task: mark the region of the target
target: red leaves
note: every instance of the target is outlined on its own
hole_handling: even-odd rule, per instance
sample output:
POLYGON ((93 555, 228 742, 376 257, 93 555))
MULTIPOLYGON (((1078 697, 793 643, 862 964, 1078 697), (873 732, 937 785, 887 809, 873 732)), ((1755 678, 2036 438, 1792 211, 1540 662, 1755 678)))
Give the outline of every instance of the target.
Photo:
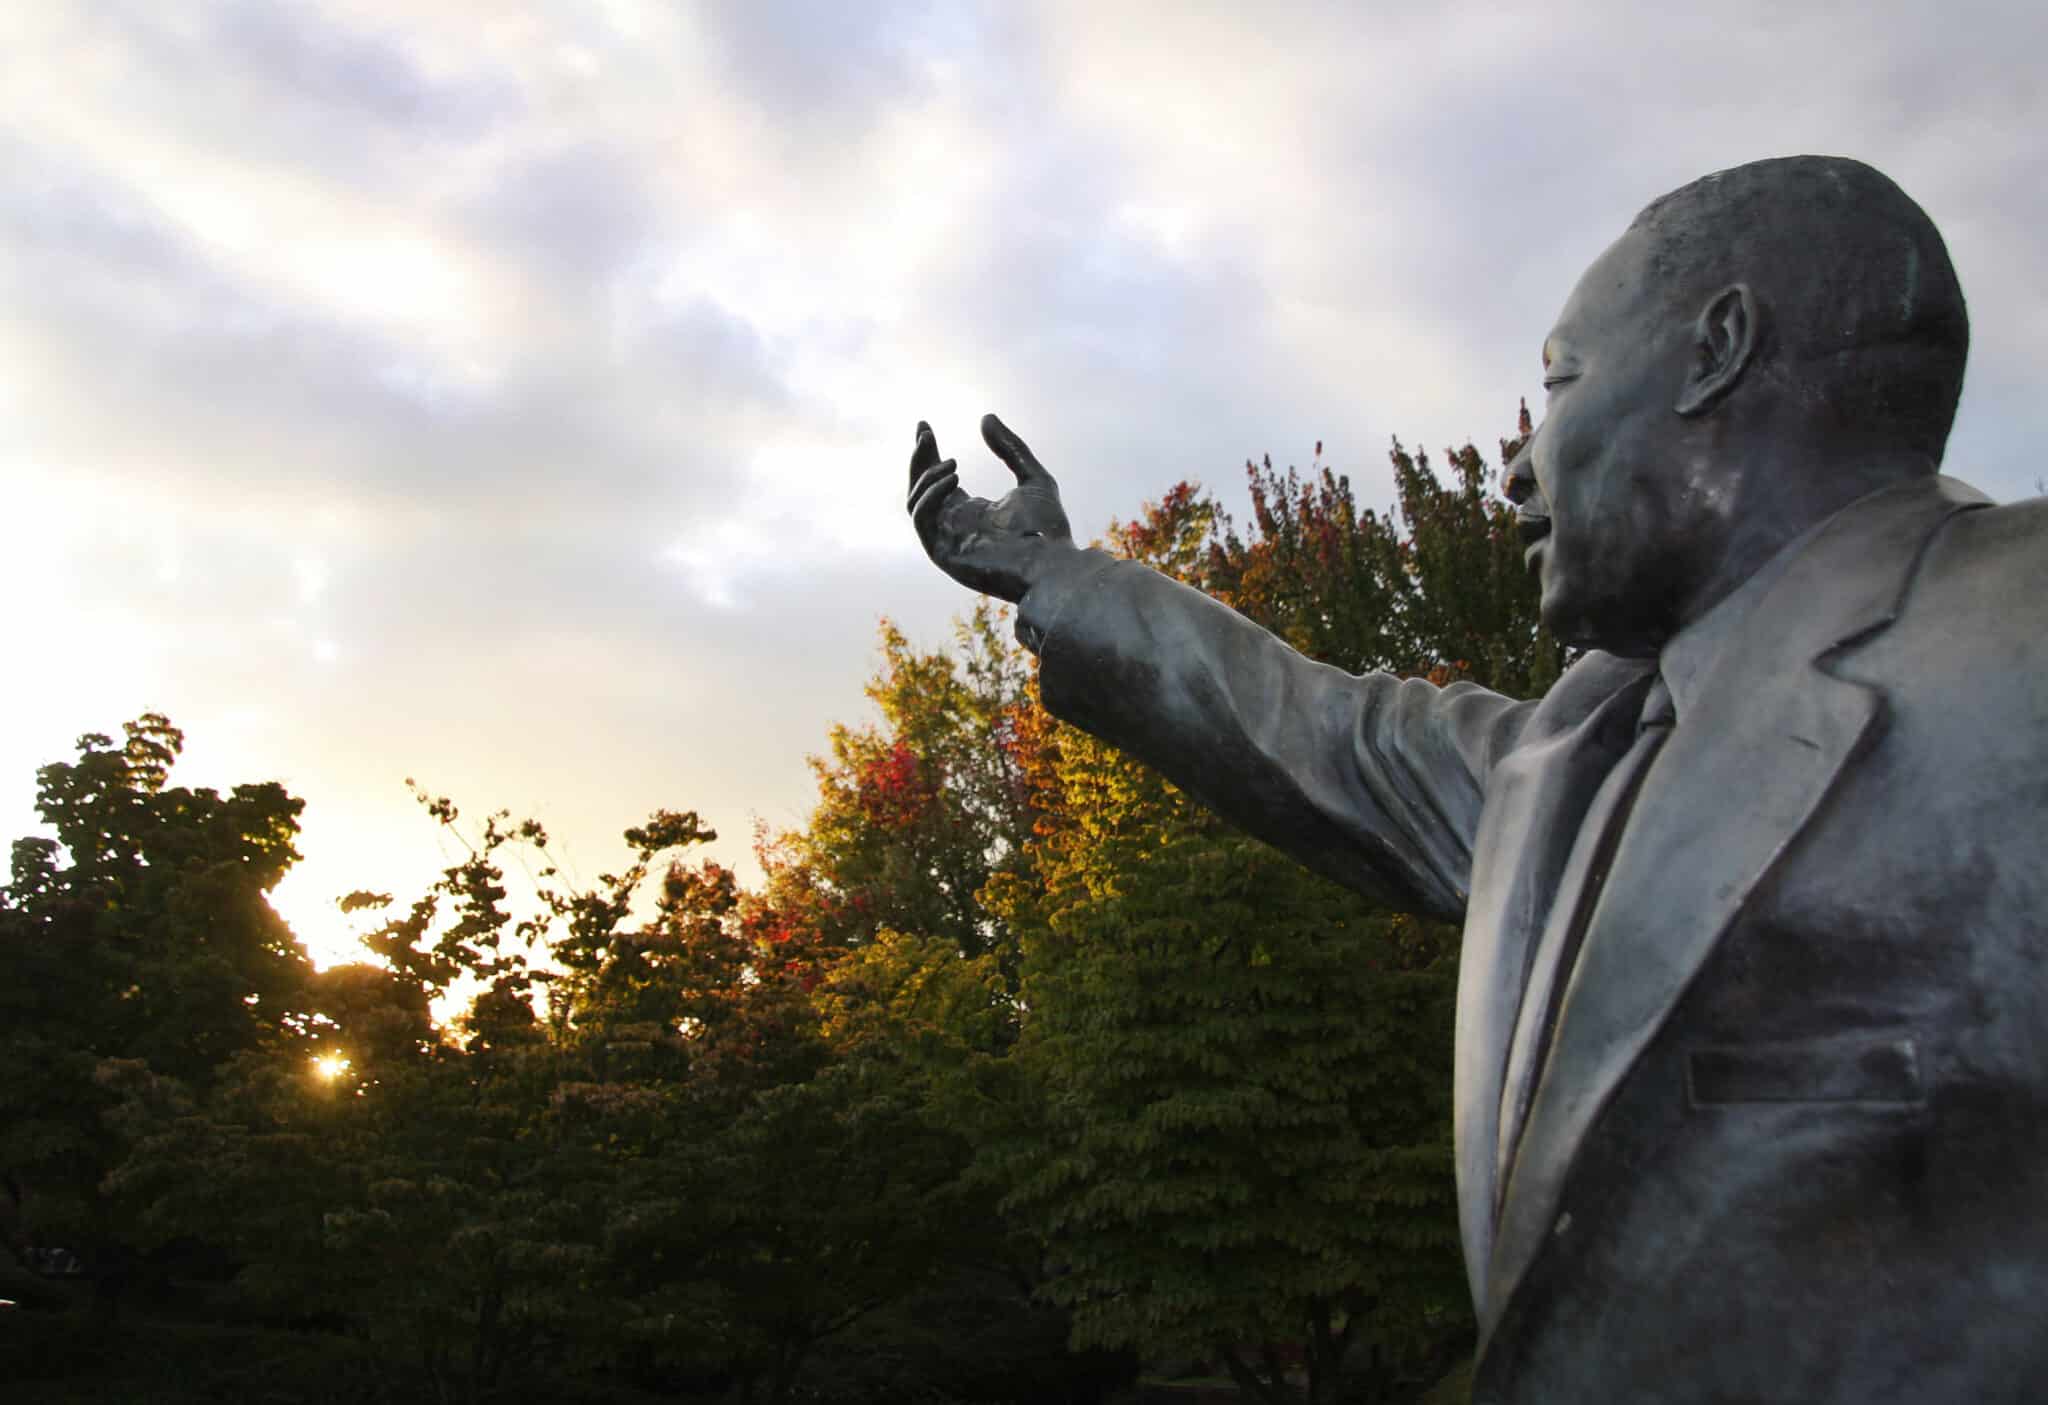
POLYGON ((861 816, 870 823, 888 829, 902 829, 915 825, 929 813, 940 791, 909 744, 899 740, 878 755, 863 762, 857 769, 855 780, 857 803, 861 816))
POLYGON ((1195 482, 1181 479, 1156 503, 1144 503, 1137 518, 1129 523, 1112 520, 1108 534, 1111 545, 1122 556, 1145 563, 1179 579, 1199 583, 1199 564, 1208 552, 1208 545, 1226 519, 1215 501, 1195 482))

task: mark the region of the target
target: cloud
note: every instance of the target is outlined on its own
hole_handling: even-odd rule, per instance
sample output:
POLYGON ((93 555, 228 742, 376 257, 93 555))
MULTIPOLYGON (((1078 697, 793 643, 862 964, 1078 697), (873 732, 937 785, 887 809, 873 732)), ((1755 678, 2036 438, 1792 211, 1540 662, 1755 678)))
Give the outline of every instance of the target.
POLYGON ((1894 175, 1941 224, 1972 302, 1976 348, 1950 462, 1996 495, 2034 491, 2033 448, 2048 432, 2030 369, 2048 329, 2048 162, 2035 64, 2048 32, 2038 5, 1724 6, 1700 17, 1603 0, 1519 10, 1465 0, 1437 7, 847 4, 475 3, 101 0, 0 7, 0 298, 0 444, 17 513, 0 527, 0 586, 34 605, 16 631, 45 680, 0 748, 16 796, 73 733, 160 703, 197 738, 220 733, 207 765, 272 768, 361 828, 406 805, 395 779, 410 770, 483 803, 536 807, 595 851, 654 804, 707 805, 743 854, 746 809, 798 821, 827 722, 856 715, 879 612, 932 639, 969 600, 922 561, 901 512, 912 424, 929 418, 972 492, 1000 493, 1008 477, 974 438, 979 415, 997 409, 1059 476, 1083 537, 1189 477, 1237 501, 1247 455, 1303 462, 1318 439, 1368 503, 1387 502, 1386 441, 1493 440, 1536 386, 1536 349, 1576 275, 1649 199, 1710 169, 1800 149, 1856 154, 1894 175))
POLYGON ((479 189, 462 202, 461 217, 472 236, 504 251, 534 259, 540 277, 562 279, 569 294, 602 293, 606 279, 626 274, 636 260, 652 254, 662 235, 663 216, 639 153, 587 137, 582 139, 555 139, 503 159, 479 189))
POLYGON ((0 198, 0 233, 10 252, 0 277, 18 314, 9 332, 22 396, 37 406, 34 450, 46 460, 90 464, 107 479, 222 506, 338 499, 397 528, 458 510, 478 524, 542 512, 558 525, 587 517, 601 501, 612 515, 706 507, 733 487, 740 447, 766 423, 803 419, 768 343, 744 319, 701 299, 671 305, 646 290, 612 310, 563 295, 561 307, 537 314, 534 342, 510 348, 439 346, 346 309, 345 299, 295 300, 174 226, 121 180, 17 146, 9 164, 25 175, 0 198))
POLYGON ((708 66, 728 80, 729 91, 767 122, 781 128, 790 146, 814 159, 859 141, 861 130, 897 106, 914 106, 932 94, 936 66, 974 40, 976 24, 960 20, 956 9, 920 0, 849 6, 828 0, 765 0, 745 6, 707 7, 696 16, 713 57, 708 66))
MULTIPOLYGON (((496 75, 434 75, 395 34, 360 30, 329 19, 310 6, 283 6, 258 0, 229 0, 213 9, 212 23, 173 50, 179 57, 224 60, 271 85, 278 100, 346 116, 359 115, 405 131, 408 137, 472 137, 522 108, 523 102, 507 77, 496 75)), ((136 6, 126 11, 137 32, 164 41, 165 28, 148 25, 144 18, 156 7, 136 6)))

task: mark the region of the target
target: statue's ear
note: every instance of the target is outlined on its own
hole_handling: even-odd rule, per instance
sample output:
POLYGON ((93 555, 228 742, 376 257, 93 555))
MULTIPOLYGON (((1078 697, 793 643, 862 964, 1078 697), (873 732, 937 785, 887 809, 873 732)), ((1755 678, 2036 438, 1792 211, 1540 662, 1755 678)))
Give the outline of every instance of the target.
POLYGON ((1714 293, 1701 310, 1695 328, 1695 361, 1674 407, 1681 416, 1695 416, 1712 407, 1736 385, 1753 357, 1760 331, 1757 301, 1749 285, 1739 282, 1714 293))

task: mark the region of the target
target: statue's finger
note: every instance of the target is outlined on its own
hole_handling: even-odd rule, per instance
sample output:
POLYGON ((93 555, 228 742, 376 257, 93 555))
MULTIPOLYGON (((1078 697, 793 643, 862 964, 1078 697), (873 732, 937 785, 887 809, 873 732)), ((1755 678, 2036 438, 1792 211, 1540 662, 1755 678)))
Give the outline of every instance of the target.
POLYGON ((927 466, 913 481, 906 499, 906 508, 913 508, 926 489, 938 478, 945 475, 954 475, 957 466, 953 460, 947 460, 927 466))
POLYGON ((981 426, 984 439, 991 451, 1008 466, 1020 484, 1035 483, 1052 484, 1052 477, 1018 436, 1008 429, 995 414, 984 415, 981 426))
POLYGON ((910 514, 921 538, 929 540, 936 526, 939 513, 958 490, 957 474, 948 462, 941 471, 927 477, 913 496, 910 506, 910 514))
POLYGON ((910 483, 915 486, 920 474, 940 461, 934 435, 928 423, 921 421, 917 424, 915 445, 909 468, 910 483))

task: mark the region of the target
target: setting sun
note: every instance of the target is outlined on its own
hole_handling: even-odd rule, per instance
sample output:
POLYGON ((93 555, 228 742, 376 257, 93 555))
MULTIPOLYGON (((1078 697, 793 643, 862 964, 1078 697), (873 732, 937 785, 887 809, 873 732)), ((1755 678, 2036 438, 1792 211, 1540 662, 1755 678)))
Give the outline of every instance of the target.
POLYGON ((348 1070, 351 1065, 347 1057, 338 1052, 314 1058, 313 1062, 316 1073, 324 1080, 332 1081, 348 1070))

